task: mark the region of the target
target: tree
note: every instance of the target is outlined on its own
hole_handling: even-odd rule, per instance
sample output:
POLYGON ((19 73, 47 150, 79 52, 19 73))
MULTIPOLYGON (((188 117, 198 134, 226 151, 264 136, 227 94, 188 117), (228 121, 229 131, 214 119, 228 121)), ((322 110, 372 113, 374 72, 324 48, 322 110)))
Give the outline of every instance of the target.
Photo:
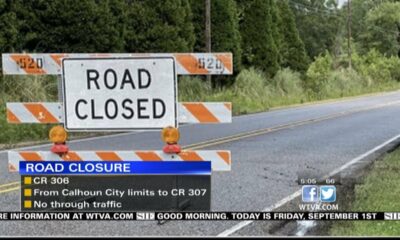
POLYGON ((341 28, 345 26, 337 8, 337 0, 290 0, 290 6, 295 16, 295 19, 300 37, 305 45, 305 49, 309 58, 313 59, 320 54, 325 52, 325 50, 329 50, 331 52, 335 52, 336 42, 338 41, 337 36, 341 28))
POLYGON ((300 38, 298 30, 297 31, 294 15, 291 10, 288 4, 288 0, 281 0, 277 2, 277 12, 279 17, 278 21, 278 25, 279 33, 282 37, 279 46, 280 57, 281 57, 280 65, 285 68, 288 67, 294 70, 303 72, 307 70, 309 60, 306 53, 304 43, 300 38))
POLYGON ((18 34, 20 26, 20 22, 18 21, 15 13, 11 11, 10 10, 10 4, 5 1, 0 1, 0 51, 3 52, 9 52, 13 51, 17 42, 18 38, 18 34))
POLYGON ((361 43, 364 49, 370 49, 375 48, 381 53, 390 56, 397 56, 399 49, 399 44, 397 41, 397 37, 399 32, 398 25, 400 22, 400 2, 384 2, 367 12, 366 19, 367 31, 362 34, 361 39, 361 43))
MULTIPOLYGON (((375 7, 381 3, 381 1, 371 0, 351 0, 352 13, 352 17, 351 30, 353 37, 356 42, 362 42, 361 35, 367 31, 367 27, 365 19, 368 12, 370 10, 375 7)), ((343 5, 343 11, 347 11, 347 3, 344 7, 343 5)))
POLYGON ((272 0, 270 1, 271 5, 269 8, 270 8, 270 12, 272 20, 271 30, 273 39, 275 44, 278 51, 278 64, 281 65, 284 61, 283 57, 281 53, 281 49, 283 49, 285 42, 284 36, 281 31, 281 27, 282 28, 284 24, 283 25, 282 19, 280 15, 280 12, 277 5, 276 0, 272 0))
POLYGON ((123 38, 121 28, 121 23, 122 19, 118 14, 123 11, 122 0, 108 0, 104 1, 88 0, 72 1, 74 0, 50 1, 36 0, 28 1, 16 0, 13 9, 17 16, 22 22, 24 26, 20 29, 19 52, 24 50, 42 52, 110 52, 121 51, 123 47, 123 38))
MULTIPOLYGON (((239 21, 237 11, 237 6, 235 0, 215 0, 211 2, 211 40, 212 42, 211 47, 213 52, 232 52, 233 56, 233 66, 235 73, 241 70, 241 57, 242 53, 241 46, 241 38, 239 28, 239 21)), ((195 50, 201 52, 205 52, 205 5, 203 0, 191 0, 191 6, 193 14, 193 20, 196 37, 195 50)))
POLYGON ((125 47, 127 51, 136 52, 189 52, 193 50, 195 39, 194 30, 192 22, 192 15, 190 6, 188 1, 183 0, 168 0, 164 1, 135 1, 129 2, 127 7, 128 11, 127 16, 128 21, 126 41, 125 47))
POLYGON ((272 0, 253 0, 249 6, 244 10, 242 22, 240 26, 240 29, 242 37, 243 62, 247 67, 253 66, 261 69, 266 72, 267 75, 272 76, 276 73, 279 67, 278 62, 278 50, 273 37, 273 26, 271 8, 272 4, 272 0))

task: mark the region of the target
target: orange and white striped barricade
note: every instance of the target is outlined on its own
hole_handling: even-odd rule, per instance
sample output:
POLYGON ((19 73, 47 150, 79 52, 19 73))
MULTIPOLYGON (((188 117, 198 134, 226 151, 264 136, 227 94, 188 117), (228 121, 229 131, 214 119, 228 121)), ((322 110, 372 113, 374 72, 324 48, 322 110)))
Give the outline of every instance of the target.
MULTIPOLYGON (((13 102, 15 103, 7 103, 7 122, 16 124, 27 123, 39 123, 46 124, 63 123, 63 110, 62 103, 56 102, 19 103, 13 102)), ((179 123, 197 123, 201 124, 218 123, 230 123, 232 120, 232 108, 231 103, 227 102, 182 102, 178 104, 178 115, 179 123)))
POLYGON ((96 53, 92 54, 86 53, 67 53, 63 54, 47 53, 7 53, 2 54, 3 74, 6 75, 61 75, 62 71, 62 60, 66 58, 113 58, 136 57, 174 57, 176 60, 176 70, 178 75, 229 75, 233 73, 233 62, 231 53, 148 53, 144 54, 136 53, 96 53))

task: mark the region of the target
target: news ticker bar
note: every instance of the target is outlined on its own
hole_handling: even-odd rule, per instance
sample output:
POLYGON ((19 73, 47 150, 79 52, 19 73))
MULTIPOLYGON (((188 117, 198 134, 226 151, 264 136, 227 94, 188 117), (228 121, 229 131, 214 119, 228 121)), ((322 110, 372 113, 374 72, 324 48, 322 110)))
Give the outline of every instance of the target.
POLYGON ((19 164, 19 171, 21 175, 34 175, 75 174, 91 174, 112 175, 129 174, 133 175, 138 174, 147 174, 157 175, 161 174, 184 175, 211 175, 211 161, 193 161, 189 162, 183 161, 116 161, 102 161, 104 162, 94 161, 68 162, 52 161, 45 162, 43 161, 21 161, 19 164))
POLYGON ((197 221, 202 220, 221 221, 219 220, 237 221, 258 220, 265 221, 310 220, 365 220, 369 221, 374 220, 400 220, 400 212, 0 212, 0 220, 37 220, 41 221, 46 220, 89 220, 102 221, 133 220, 137 221, 168 220, 182 220, 197 221))

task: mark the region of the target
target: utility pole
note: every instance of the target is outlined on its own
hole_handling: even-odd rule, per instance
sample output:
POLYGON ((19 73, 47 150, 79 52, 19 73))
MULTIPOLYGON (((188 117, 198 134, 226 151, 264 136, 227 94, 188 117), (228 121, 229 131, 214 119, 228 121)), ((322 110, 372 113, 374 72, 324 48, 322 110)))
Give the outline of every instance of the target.
POLYGON ((349 68, 351 71, 352 67, 352 62, 351 58, 352 54, 351 47, 351 16, 352 12, 351 11, 351 0, 348 0, 347 6, 348 10, 348 17, 347 21, 348 29, 348 54, 349 68))
MULTIPOLYGON (((211 5, 210 1, 212 0, 205 0, 205 40, 206 52, 211 52, 211 12, 211 5)), ((207 75, 207 80, 211 85, 211 75, 207 75)))

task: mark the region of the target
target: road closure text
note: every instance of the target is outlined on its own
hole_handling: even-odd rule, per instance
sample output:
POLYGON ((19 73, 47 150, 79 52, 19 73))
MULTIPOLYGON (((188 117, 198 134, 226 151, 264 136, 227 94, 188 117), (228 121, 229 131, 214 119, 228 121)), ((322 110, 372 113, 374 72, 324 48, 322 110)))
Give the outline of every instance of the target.
POLYGON ((154 128, 163 128, 161 126, 176 125, 176 94, 174 64, 173 59, 165 59, 68 59, 64 60, 64 77, 65 93, 66 123, 68 129, 99 129, 154 128))

